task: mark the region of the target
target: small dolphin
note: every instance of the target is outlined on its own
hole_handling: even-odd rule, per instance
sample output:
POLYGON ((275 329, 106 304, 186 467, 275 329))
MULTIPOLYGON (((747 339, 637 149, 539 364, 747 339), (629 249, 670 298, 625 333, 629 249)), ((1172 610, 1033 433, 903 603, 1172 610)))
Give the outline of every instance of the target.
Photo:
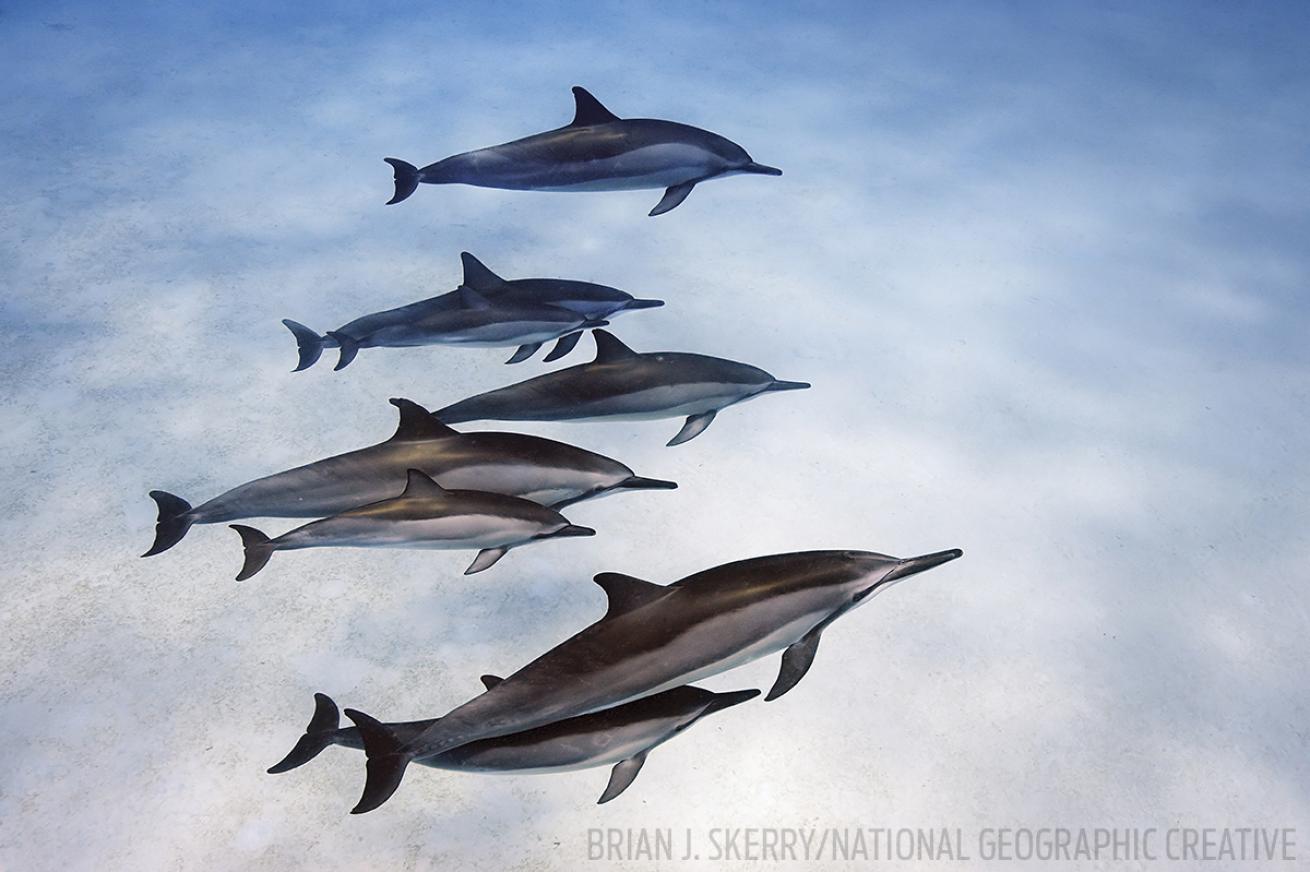
POLYGON ((285 318, 282 322, 293 334, 297 342, 299 360, 294 372, 306 369, 318 361, 328 340, 340 348, 340 357, 333 370, 341 370, 353 360, 362 347, 412 347, 443 344, 482 347, 519 347, 507 363, 518 363, 531 357, 545 342, 606 325, 608 321, 590 319, 571 310, 557 306, 507 301, 493 303, 473 288, 463 286, 456 292, 462 304, 458 307, 439 307, 424 301, 363 316, 323 336, 302 324, 285 318))
POLYGON ((781 381, 755 366, 698 354, 668 352, 636 353, 607 331, 593 331, 598 351, 593 362, 552 372, 460 401, 434 413, 445 422, 454 423, 481 420, 558 421, 567 420, 645 420, 687 415, 683 428, 666 444, 672 446, 691 440, 706 429, 721 409, 768 392, 810 388, 809 383, 781 381))
POLYGON ((459 433, 410 400, 394 398, 389 401, 399 409, 399 423, 394 435, 385 442, 248 482, 193 508, 186 500, 158 489, 149 493, 159 506, 155 540, 145 557, 163 552, 181 540, 193 524, 209 524, 256 517, 320 518, 395 496, 405 487, 408 469, 420 469, 449 488, 485 491, 517 496, 557 509, 587 499, 622 490, 674 489, 675 482, 640 477, 619 461, 571 445, 531 435, 501 432, 459 433))
POLYGON ((515 141, 449 157, 420 169, 400 159, 385 158, 394 170, 395 192, 388 204, 398 203, 410 196, 420 183, 440 184, 453 183, 512 190, 569 191, 610 191, 666 188, 664 196, 648 215, 661 215, 680 205, 699 182, 737 174, 782 175, 779 169, 755 163, 743 148, 719 135, 684 124, 654 119, 619 119, 585 89, 574 86, 575 116, 570 125, 515 141))
MULTIPOLYGON (((470 253, 462 251, 463 281, 459 289, 400 308, 364 317, 324 336, 294 321, 282 321, 297 338, 300 359, 295 372, 307 368, 317 361, 324 348, 340 347, 336 335, 367 335, 378 325, 386 326, 390 319, 400 324, 419 323, 429 324, 439 320, 438 314, 466 309, 467 295, 463 289, 469 289, 489 301, 498 309, 533 309, 546 306, 569 310, 582 318, 582 327, 564 334, 543 360, 550 362, 562 358, 576 346, 584 330, 605 325, 608 319, 622 312, 661 307, 665 302, 657 299, 639 299, 619 289, 583 281, 545 278, 505 280, 493 272, 470 253)), ((528 358, 537 350, 537 346, 522 346, 509 362, 514 363, 528 358)))
POLYGON ((358 724, 368 724, 362 735, 368 759, 366 789, 352 813, 365 813, 384 803, 398 787, 408 763, 434 757, 471 742, 495 738, 598 711, 671 689, 783 650, 781 672, 765 700, 775 700, 796 685, 811 666, 823 630, 840 616, 904 579, 962 556, 958 549, 904 559, 862 551, 823 551, 782 554, 735 562, 697 573, 666 587, 619 573, 603 573, 595 577, 610 602, 605 616, 484 693, 435 720, 415 735, 412 725, 402 724, 397 731, 349 709, 344 713, 358 724))
POLYGON ((242 525, 230 525, 241 535, 246 561, 236 579, 241 582, 255 575, 267 562, 273 552, 320 547, 367 547, 424 549, 480 549, 464 575, 473 574, 491 567, 512 548, 539 539, 596 535, 594 529, 570 524, 559 512, 521 498, 479 491, 448 490, 420 470, 410 469, 405 489, 399 496, 366 505, 306 524, 272 539, 256 529, 242 525))
MULTIPOLYGON (((520 733, 474 742, 417 762, 428 767, 457 771, 497 773, 547 773, 613 765, 610 780, 597 803, 603 804, 622 794, 638 775, 649 752, 706 716, 757 697, 758 689, 716 693, 693 686, 683 686, 611 709, 542 726, 520 733)), ((359 728, 340 728, 337 706, 328 696, 315 693, 316 709, 303 735, 289 754, 267 772, 274 775, 299 767, 333 744, 358 749, 365 748, 361 732, 383 727, 365 715, 355 713, 359 728)), ((395 727, 397 732, 417 735, 434 723, 426 720, 395 727)), ((488 690, 503 680, 489 674, 481 679, 488 690)))

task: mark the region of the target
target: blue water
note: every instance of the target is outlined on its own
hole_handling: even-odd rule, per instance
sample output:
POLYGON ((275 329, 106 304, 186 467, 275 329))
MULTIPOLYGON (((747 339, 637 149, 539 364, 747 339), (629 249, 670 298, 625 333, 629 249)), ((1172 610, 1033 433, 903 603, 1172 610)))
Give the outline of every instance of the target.
MULTIPOLYGON (((1306 611, 1310 253, 1308 13, 1298 4, 848 4, 795 9, 749 4, 296 5, 16 4, 0 7, 0 316, 5 338, 0 436, 9 590, 0 618, 0 864, 7 868, 609 868, 588 858, 588 829, 755 827, 943 827, 1054 826, 1310 826, 1306 611), (219 526, 199 528, 171 553, 140 561, 153 530, 152 487, 202 500, 246 479, 385 438, 394 428, 390 395, 437 406, 545 370, 540 361, 506 369, 501 350, 417 349, 364 353, 346 372, 298 372, 284 316, 322 327, 454 288, 465 248, 503 275, 584 278, 669 302, 615 325, 634 349, 696 351, 750 362, 815 387, 726 411, 696 442, 666 450, 676 422, 519 427, 600 451, 682 488, 579 505, 569 516, 600 535, 520 550, 488 574, 462 578, 463 553, 323 550, 299 553, 239 586, 237 535, 219 526), (364 777, 360 755, 335 748, 291 775, 264 775, 301 731, 315 690, 388 719, 436 716, 478 691, 477 675, 512 671, 604 612, 591 574, 617 570, 663 583, 735 558, 825 546, 910 554, 961 546, 966 557, 890 593, 830 629, 811 674, 783 700, 726 711, 655 752, 628 794, 598 809, 605 771, 501 778, 415 770, 385 809, 348 818, 364 777), (420 163, 567 123, 578 83, 620 114, 670 118, 721 132, 785 174, 707 182, 672 214, 645 218, 660 192, 558 195, 433 186, 392 207, 388 154, 420 163)), ((762 662, 706 683, 717 689, 770 685, 777 663, 762 662)), ((828 856, 808 868, 852 868, 828 856)))

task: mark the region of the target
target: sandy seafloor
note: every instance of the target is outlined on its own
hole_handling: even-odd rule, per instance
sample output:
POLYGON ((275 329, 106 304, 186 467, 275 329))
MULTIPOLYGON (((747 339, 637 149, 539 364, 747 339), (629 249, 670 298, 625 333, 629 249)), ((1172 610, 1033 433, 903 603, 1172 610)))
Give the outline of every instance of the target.
MULTIPOLYGON (((1310 853, 1308 467, 1310 27, 1299 4, 978 4, 846 6, 503 4, 287 7, 15 2, 0 7, 0 308, 6 596, 0 611, 0 866, 4 869, 402 869, 775 868, 771 862, 588 861, 589 828, 829 828, 960 827, 973 863, 896 863, 896 868, 1044 868, 981 860, 976 835, 992 827, 1297 827, 1299 861, 1224 868, 1296 868, 1310 853), (221 526, 197 527, 177 549, 147 561, 157 487, 197 502, 254 477, 388 437, 397 394, 435 407, 543 370, 541 362, 506 368, 503 350, 366 350, 348 370, 297 372, 283 316, 321 328, 456 287, 463 248, 508 277, 557 276, 602 281, 669 304, 619 319, 615 330, 637 350, 693 350, 751 362, 815 388, 727 410, 696 442, 666 450, 678 421, 524 427, 604 452, 682 488, 584 503, 569 514, 601 535, 521 549, 486 574, 464 578, 465 552, 323 550, 283 555, 240 586, 238 537, 221 526), (598 808, 607 772, 491 777, 413 769, 393 801, 369 816, 347 816, 363 782, 363 758, 337 748, 288 776, 264 775, 300 734, 315 690, 386 719, 437 716, 478 691, 477 675, 512 671, 604 612, 592 574, 613 569, 664 583, 733 558, 829 546, 909 554, 961 546, 966 558, 895 589, 828 630, 812 673, 784 699, 718 714, 655 752, 627 795, 598 808), (420 163, 566 123, 572 84, 584 84, 620 115, 672 118, 722 132, 786 174, 708 182, 668 216, 646 218, 659 193, 539 194, 428 186, 391 208, 388 154, 420 163)), ((768 687, 778 666, 775 658, 707 682, 713 688, 768 687)), ((1057 868, 1194 868, 1200 864, 1104 862, 1057 868)), ((858 868, 831 856, 783 868, 858 868)))

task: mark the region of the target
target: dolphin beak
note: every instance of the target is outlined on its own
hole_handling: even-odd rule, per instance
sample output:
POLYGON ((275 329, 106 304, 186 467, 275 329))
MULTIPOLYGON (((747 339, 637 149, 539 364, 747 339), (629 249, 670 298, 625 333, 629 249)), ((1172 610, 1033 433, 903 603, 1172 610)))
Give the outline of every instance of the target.
POLYGON ((936 567, 961 557, 963 553, 961 549, 951 549, 924 555, 900 560, 882 579, 882 583, 911 576, 936 567))
POLYGON ((810 388, 812 384, 804 382, 786 381, 775 380, 769 386, 765 388, 765 392, 782 391, 806 389, 810 388))
POLYGON ((759 174, 774 176, 778 176, 782 175, 782 170, 768 166, 752 162, 741 167, 739 171, 744 173, 759 174))
POLYGON ((755 689, 737 691, 721 693, 716 693, 714 698, 706 709, 705 714, 716 712, 750 700, 760 695, 760 691, 755 689))
POLYGON ((588 527, 571 524, 550 535, 553 537, 587 537, 596 535, 596 531, 588 527))
POLYGON ((633 475, 616 486, 620 489, 676 489, 678 486, 676 482, 656 479, 633 475))
POLYGON ((628 310, 632 310, 662 307, 665 304, 663 300, 653 299, 639 299, 635 298, 626 303, 623 308, 628 310))

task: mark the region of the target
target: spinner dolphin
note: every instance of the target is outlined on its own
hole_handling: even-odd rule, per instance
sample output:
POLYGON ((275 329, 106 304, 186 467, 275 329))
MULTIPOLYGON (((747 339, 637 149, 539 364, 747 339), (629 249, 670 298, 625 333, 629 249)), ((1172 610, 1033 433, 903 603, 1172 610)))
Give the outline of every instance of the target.
POLYGON ((609 598, 606 616, 517 671, 500 683, 417 732, 405 723, 395 730, 349 709, 345 714, 366 727, 362 735, 368 760, 366 787, 353 813, 363 813, 378 807, 396 791, 408 763, 440 755, 468 743, 499 737, 599 711, 687 684, 781 651, 781 670, 766 699, 777 699, 801 681, 813 662, 822 632, 839 617, 902 580, 960 557, 961 550, 950 550, 904 559, 862 551, 814 551, 760 557, 715 567, 664 586, 617 573, 602 573, 594 578, 609 598))
POLYGON ((683 427, 667 444, 671 446, 687 442, 705 430, 721 409, 767 393, 808 388, 808 383, 777 380, 766 371, 750 365, 699 354, 667 352, 636 353, 607 331, 595 330, 597 353, 593 362, 562 369, 463 400, 434 413, 448 423, 484 420, 522 421, 617 420, 643 420, 687 416, 683 427))
MULTIPOLYGON (((430 767, 455 771, 497 773, 546 773, 613 765, 610 779, 598 802, 602 804, 614 799, 631 785, 651 751, 705 717, 759 696, 757 689, 718 693, 691 686, 683 686, 606 710, 541 726, 524 732, 470 743, 416 763, 430 767)), ((272 775, 302 766, 331 744, 363 750, 363 732, 388 729, 362 714, 354 713, 360 727, 340 728, 337 705, 324 694, 315 694, 315 711, 304 734, 286 757, 267 771, 272 775)), ((418 721, 403 726, 393 725, 392 730, 416 735, 429 727, 433 721, 418 721)), ((488 690, 496 686, 502 679, 488 675, 481 678, 488 690)))
POLYGON ((246 580, 261 570, 274 552, 322 547, 404 548, 409 549, 478 549, 477 556, 464 574, 478 573, 494 565, 509 550, 532 541, 559 537, 594 536, 593 529, 570 524, 559 512, 522 498, 477 491, 445 489, 419 469, 410 469, 405 490, 399 496, 355 508, 312 522, 271 539, 257 529, 243 525, 231 525, 241 536, 246 558, 237 580, 246 580))
POLYGON ((323 336, 302 324, 284 318, 283 323, 293 334, 297 342, 299 361, 294 371, 304 370, 317 362, 329 338, 340 350, 340 357, 333 370, 341 370, 353 360, 362 347, 412 347, 432 345, 459 345, 479 347, 519 347, 507 363, 517 363, 530 358, 545 342, 609 324, 604 320, 594 320, 560 306, 504 301, 492 302, 473 288, 462 286, 457 292, 461 305, 454 307, 436 306, 426 301, 363 316, 323 336))
POLYGON ((575 115, 570 125, 496 146, 459 154, 421 168, 395 158, 385 158, 394 170, 395 192, 388 204, 398 203, 410 196, 420 183, 437 184, 457 183, 498 189, 551 191, 613 191, 664 188, 665 194, 649 215, 661 215, 682 203, 699 182, 739 174, 781 175, 781 170, 754 162, 743 148, 719 135, 689 125, 663 120, 618 118, 582 87, 574 87, 575 115))
POLYGON ((459 432, 442 423, 421 406, 406 399, 395 398, 389 401, 399 409, 399 423, 394 435, 385 442, 248 482, 195 507, 180 497, 158 489, 150 494, 159 507, 155 541, 145 557, 165 551, 183 538, 193 524, 205 524, 260 517, 319 518, 398 495, 405 486, 409 469, 420 469, 449 488, 485 491, 522 497, 557 509, 580 501, 616 491, 677 488, 674 482, 640 477, 622 463, 575 446, 530 435, 500 432, 459 432))

